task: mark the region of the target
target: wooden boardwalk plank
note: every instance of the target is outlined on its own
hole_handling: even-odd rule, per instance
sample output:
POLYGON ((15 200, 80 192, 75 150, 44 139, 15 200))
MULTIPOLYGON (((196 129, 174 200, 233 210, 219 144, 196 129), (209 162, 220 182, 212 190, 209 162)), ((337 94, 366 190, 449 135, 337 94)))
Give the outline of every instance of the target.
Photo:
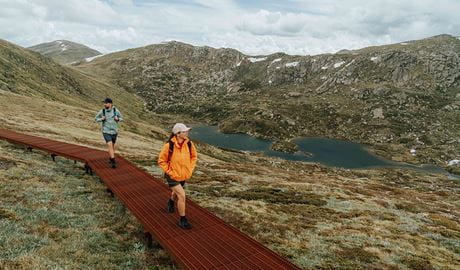
POLYGON ((299 269, 298 267, 243 233, 192 201, 187 198, 187 209, 188 217, 193 226, 191 230, 183 230, 177 224, 179 217, 177 213, 171 214, 166 212, 166 203, 170 196, 171 192, 163 180, 154 177, 122 157, 117 156, 117 169, 110 168, 107 152, 86 147, 18 133, 0 128, 0 139, 38 149, 57 155, 84 162, 94 171, 114 194, 130 211, 148 231, 183 269, 299 269))

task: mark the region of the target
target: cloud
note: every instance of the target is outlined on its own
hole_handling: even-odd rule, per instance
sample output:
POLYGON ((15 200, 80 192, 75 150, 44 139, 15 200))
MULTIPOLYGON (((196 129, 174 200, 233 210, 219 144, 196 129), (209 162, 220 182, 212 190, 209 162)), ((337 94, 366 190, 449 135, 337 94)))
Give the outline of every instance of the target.
POLYGON ((169 39, 175 39, 197 45, 208 45, 216 47, 231 47, 249 54, 266 54, 281 51, 293 54, 313 54, 333 52, 346 48, 351 49, 421 38, 443 33, 460 35, 460 22, 457 18, 460 7, 460 0, 426 0, 422 1, 410 0, 401 1, 393 0, 342 0, 287 0, 283 1, 267 0, 262 4, 257 1, 229 0, 34 0, 0 0, 0 38, 6 39, 24 46, 29 46, 58 39, 66 39, 86 44, 105 53, 159 42, 169 39))
POLYGON ((120 18, 119 14, 107 3, 96 0, 68 0, 64 1, 58 0, 34 0, 33 5, 31 1, 25 1, 43 11, 42 19, 55 22, 57 21, 62 22, 69 22, 93 25, 101 26, 108 25, 112 25, 117 22, 120 18))
POLYGON ((251 33, 255 35, 268 35, 285 36, 289 36, 301 33, 310 21, 308 16, 303 14, 286 13, 284 14, 280 12, 270 12, 266 10, 261 10, 256 13, 244 15, 240 23, 236 27, 237 30, 243 31, 251 33))
MULTIPOLYGON (((403 1, 386 0, 366 1, 359 0, 339 1, 326 0, 322 1, 297 1, 291 0, 291 4, 298 3, 298 12, 288 12, 260 10, 251 14, 245 14, 235 28, 243 33, 261 37, 266 36, 272 37, 274 47, 290 53, 311 54, 337 51, 344 48, 355 49, 371 45, 378 45, 422 38, 444 33, 459 35, 460 31, 460 21, 456 19, 456 11, 460 10, 460 2, 447 0, 403 1)), ((251 45, 246 44, 246 49, 253 52, 257 46, 267 49, 261 38, 250 38, 250 35, 246 35, 251 45)))

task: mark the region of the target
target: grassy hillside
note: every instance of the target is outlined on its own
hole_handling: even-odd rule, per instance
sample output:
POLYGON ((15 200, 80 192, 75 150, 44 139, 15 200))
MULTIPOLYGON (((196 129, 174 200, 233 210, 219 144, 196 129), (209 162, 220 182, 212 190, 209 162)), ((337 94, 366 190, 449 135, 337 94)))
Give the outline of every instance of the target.
POLYGON ((118 87, 114 86, 62 66, 43 56, 0 39, 0 90, 17 94, 41 98, 47 100, 57 101, 82 107, 83 108, 93 108, 96 106, 100 106, 103 99, 108 96, 112 97, 120 106, 127 107, 135 115, 139 114, 143 109, 143 101, 131 94, 118 87))
POLYGON ((165 252, 160 249, 149 249, 143 237, 143 229, 133 216, 128 213, 119 201, 109 196, 104 187, 96 178, 85 174, 80 165, 76 165, 70 161, 58 158, 56 163, 50 162, 49 157, 39 153, 31 153, 20 148, 0 141, 0 268, 5 270, 22 269, 173 269, 172 263, 165 252))
MULTIPOLYGON (((328 169, 318 166, 221 151, 205 145, 198 145, 201 160, 187 191, 191 198, 235 226, 293 261, 304 269, 455 269, 459 261, 460 212, 457 198, 459 183, 436 175, 428 175, 402 170, 353 171, 328 169)), ((162 269, 170 265, 161 250, 146 248, 141 236, 139 224, 115 201, 106 195, 103 187, 94 177, 84 176, 82 168, 60 158, 56 164, 48 157, 1 143, 0 190, 9 194, 0 195, 2 209, 1 226, 6 226, 2 237, 15 253, 0 254, 6 266, 22 266, 28 270, 40 263, 51 266, 70 267, 101 267, 109 269, 146 269, 154 264, 162 269), (57 249, 64 253, 70 249, 78 252, 61 257, 50 252, 57 249), (122 262, 115 256, 106 256, 107 247, 115 254, 123 249, 122 262), (18 243, 15 237, 20 230, 28 231, 18 243), (30 198, 18 203, 15 198, 30 198), (63 205, 57 202, 61 200, 70 200, 63 205), (90 259, 82 261, 80 256, 86 256, 90 259), (23 249, 24 244, 35 249, 23 249), (74 207, 84 203, 85 207, 74 207), (30 215, 30 209, 37 210, 30 215), (111 216, 106 218, 102 214, 111 216)), ((159 147, 153 153, 143 152, 130 157, 133 161, 153 174, 160 177, 160 171, 154 164, 159 147)), ((126 133, 122 141, 124 145, 129 139, 126 133)), ((123 154, 130 156, 128 149, 124 147, 123 154)))
POLYGON ((149 110, 159 113, 171 113, 190 116, 197 120, 219 125, 221 130, 227 132, 240 132, 284 142, 298 136, 318 136, 350 140, 372 145, 374 150, 392 160, 419 163, 428 163, 446 166, 448 161, 456 158, 460 148, 459 138, 460 96, 460 40, 447 34, 426 39, 339 53, 311 56, 293 56, 282 54, 250 57, 231 49, 215 49, 207 47, 197 47, 177 42, 158 44, 106 55, 91 62, 76 66, 79 70, 105 78, 125 89, 136 93, 144 99, 149 110), (412 148, 417 150, 415 157, 407 155, 412 148))
MULTIPOLYGON (((355 171, 327 168, 318 165, 285 161, 253 154, 230 152, 197 142, 199 157, 197 170, 188 187, 187 194, 196 202, 305 269, 456 269, 460 263, 460 224, 459 183, 444 176, 397 169, 383 169, 355 171)), ((0 268, 12 269, 87 268, 120 269, 169 269, 174 267, 161 248, 148 249, 143 242, 140 224, 114 199, 105 194, 104 187, 96 178, 83 174, 82 166, 58 157, 56 164, 47 156, 35 151, 30 153, 23 149, 0 141, 0 268)), ((10 86, 0 91, 0 127, 49 138, 104 149, 104 145, 99 129, 93 118, 103 96, 116 94, 124 98, 115 100, 128 120, 122 124, 118 147, 121 153, 153 175, 160 177, 162 172, 156 165, 157 155, 168 133, 164 128, 181 118, 165 114, 159 116, 145 111, 143 101, 131 93, 110 84, 108 79, 101 80, 58 65, 42 56, 4 42, 0 56, 0 64, 9 68, 0 70, 2 84, 10 86), (78 85, 81 91, 75 91, 72 85, 78 85)))

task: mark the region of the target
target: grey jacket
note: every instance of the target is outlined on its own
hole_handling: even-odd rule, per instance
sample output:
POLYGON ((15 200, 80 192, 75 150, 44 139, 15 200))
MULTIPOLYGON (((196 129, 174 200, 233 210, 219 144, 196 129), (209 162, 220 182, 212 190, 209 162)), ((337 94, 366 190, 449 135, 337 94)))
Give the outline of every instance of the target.
POLYGON ((95 121, 98 122, 102 122, 102 133, 113 134, 111 135, 119 133, 118 132, 118 128, 119 128, 118 122, 124 120, 119 110, 117 109, 116 109, 114 114, 114 108, 116 107, 112 107, 112 109, 105 109, 105 108, 100 110, 95 117, 95 121), (105 115, 106 119, 107 120, 103 121, 103 110, 105 110, 105 115), (116 115, 120 121, 116 122, 114 118, 116 115))

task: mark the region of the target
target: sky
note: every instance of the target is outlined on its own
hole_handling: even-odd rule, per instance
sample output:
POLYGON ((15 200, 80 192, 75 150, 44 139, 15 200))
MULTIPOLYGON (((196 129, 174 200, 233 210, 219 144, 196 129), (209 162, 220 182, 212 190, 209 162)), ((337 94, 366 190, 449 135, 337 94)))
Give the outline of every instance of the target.
POLYGON ((264 1, 248 0, 0 0, 0 38, 25 47, 51 41, 64 39, 81 43, 105 53, 174 40, 200 46, 233 48, 250 55, 263 55, 278 52, 302 55, 311 55, 336 52, 342 49, 356 49, 368 46, 395 43, 443 34, 460 35, 460 0, 268 0, 264 1))

